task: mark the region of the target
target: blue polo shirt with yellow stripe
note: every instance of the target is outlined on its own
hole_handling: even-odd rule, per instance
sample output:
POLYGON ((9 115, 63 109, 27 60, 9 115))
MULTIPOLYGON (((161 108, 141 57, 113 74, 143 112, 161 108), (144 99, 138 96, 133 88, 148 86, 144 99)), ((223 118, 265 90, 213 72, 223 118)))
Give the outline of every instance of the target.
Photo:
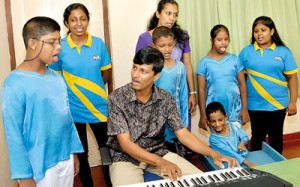
POLYGON ((111 61, 106 47, 102 39, 92 36, 88 32, 88 39, 86 43, 80 47, 73 42, 70 36, 71 34, 61 40, 62 48, 59 55, 59 62, 49 66, 51 68, 62 72, 64 79, 67 85, 71 112, 73 118, 75 122, 86 123, 106 122, 108 113, 107 100, 107 96, 105 87, 101 73, 101 71, 106 70, 111 68, 111 61))
POLYGON ((243 49, 239 55, 240 60, 248 74, 247 78, 248 100, 248 110, 255 110, 272 111, 284 109, 288 106, 290 100, 289 95, 288 85, 286 75, 294 74, 298 72, 298 67, 293 56, 291 52, 287 47, 283 46, 278 46, 274 43, 268 48, 263 49, 259 47, 256 42, 247 46, 243 49))

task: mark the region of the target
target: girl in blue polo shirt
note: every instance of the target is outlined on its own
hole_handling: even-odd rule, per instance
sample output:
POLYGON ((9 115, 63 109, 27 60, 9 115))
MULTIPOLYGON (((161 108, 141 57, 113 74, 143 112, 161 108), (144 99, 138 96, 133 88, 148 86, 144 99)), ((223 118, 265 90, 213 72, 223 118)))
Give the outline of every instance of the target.
POLYGON ((266 136, 268 135, 270 146, 272 147, 280 153, 282 153, 283 145, 283 126, 286 113, 290 116, 296 114, 297 110, 296 106, 298 91, 298 82, 297 77, 298 67, 290 50, 285 45, 280 38, 274 23, 270 17, 263 16, 256 18, 252 26, 252 42, 242 50, 239 56, 241 62, 244 66, 247 73, 248 107, 251 123, 252 132, 251 149, 253 151, 262 149, 262 141, 266 141, 266 136))
POLYGON ((107 139, 107 120, 108 110, 105 83, 108 82, 111 75, 111 61, 106 47, 102 39, 91 35, 87 30, 90 18, 88 9, 82 3, 75 3, 68 6, 65 10, 63 15, 65 26, 69 29, 68 36, 61 39, 62 50, 59 56, 59 61, 51 66, 51 68, 61 71, 67 86, 71 112, 76 127, 85 152, 78 155, 80 163, 80 171, 79 176, 84 187, 93 187, 93 182, 88 161, 88 147, 86 127, 87 122, 91 128, 99 146, 105 146, 107 139))
POLYGON ((206 109, 206 104, 216 101, 222 103, 228 116, 228 120, 232 122, 236 122, 243 125, 249 121, 249 117, 247 109, 247 94, 244 74, 243 69, 236 55, 226 52, 230 40, 228 28, 223 25, 215 25, 210 32, 212 47, 210 52, 203 58, 200 61, 196 71, 198 82, 200 115, 199 127, 207 130, 207 121, 205 109, 206 109))

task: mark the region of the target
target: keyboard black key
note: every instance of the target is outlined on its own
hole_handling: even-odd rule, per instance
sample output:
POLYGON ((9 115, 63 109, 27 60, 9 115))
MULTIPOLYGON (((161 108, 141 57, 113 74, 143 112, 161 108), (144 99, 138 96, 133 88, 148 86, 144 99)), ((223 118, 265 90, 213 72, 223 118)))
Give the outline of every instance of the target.
POLYGON ((215 182, 216 181, 212 178, 214 177, 212 177, 209 175, 207 176, 208 178, 211 182, 215 182))
MULTIPOLYGON (((198 185, 198 183, 194 180, 196 179, 191 178, 191 183, 192 181, 193 185, 198 185)), ((200 183, 199 182, 199 184, 200 184, 200 183)))
POLYGON ((238 170, 236 171, 241 177, 245 176, 243 173, 238 170))
POLYGON ((230 179, 232 179, 232 176, 227 172, 225 172, 225 175, 230 179))
POLYGON ((190 184, 184 179, 183 181, 186 186, 190 186, 190 184))
POLYGON ((219 177, 215 174, 213 174, 214 179, 219 182, 221 181, 219 177))
POLYGON ((251 174, 249 173, 244 169, 242 169, 242 171, 246 176, 249 175, 251 174))
POLYGON ((178 181, 177 183, 180 187, 184 187, 184 186, 181 181, 178 181))
POLYGON ((228 179, 222 172, 220 175, 225 181, 228 180, 228 179))
POLYGON ((199 184, 203 184, 203 182, 197 177, 196 176, 196 180, 199 184))
POLYGON ((230 173, 234 178, 238 178, 237 177, 231 170, 230 173))
POLYGON ((201 179, 202 180, 204 184, 208 184, 208 183, 202 176, 201 179))

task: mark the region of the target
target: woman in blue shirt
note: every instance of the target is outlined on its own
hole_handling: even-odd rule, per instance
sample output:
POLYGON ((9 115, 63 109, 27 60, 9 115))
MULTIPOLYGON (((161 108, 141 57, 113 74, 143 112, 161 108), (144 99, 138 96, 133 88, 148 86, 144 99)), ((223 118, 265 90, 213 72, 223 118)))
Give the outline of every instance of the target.
POLYGON ((262 146, 262 141, 266 141, 266 136, 268 135, 270 146, 280 153, 282 153, 283 145, 283 126, 286 113, 290 116, 297 114, 297 109, 296 105, 298 92, 298 82, 297 77, 298 67, 290 50, 285 45, 280 38, 274 23, 272 19, 265 16, 260 17, 256 18, 252 26, 252 42, 242 50, 239 56, 241 62, 244 66, 248 76, 246 82, 248 93, 248 108, 251 121, 252 134, 251 147, 251 151, 260 150, 262 146))
POLYGON ((50 67, 56 70, 61 71, 67 86, 71 112, 73 118, 81 141, 83 145, 85 152, 78 155, 80 163, 80 171, 79 175, 84 187, 93 187, 93 182, 88 161, 88 147, 86 127, 87 122, 91 128, 99 146, 105 146, 107 139, 107 115, 108 111, 107 102, 107 98, 105 84, 108 81, 111 74, 111 61, 106 47, 102 39, 92 36, 87 30, 90 18, 88 9, 82 4, 78 3, 70 4, 65 10, 64 15, 64 23, 69 30, 67 37, 61 39, 62 50, 59 56, 59 61, 50 67))

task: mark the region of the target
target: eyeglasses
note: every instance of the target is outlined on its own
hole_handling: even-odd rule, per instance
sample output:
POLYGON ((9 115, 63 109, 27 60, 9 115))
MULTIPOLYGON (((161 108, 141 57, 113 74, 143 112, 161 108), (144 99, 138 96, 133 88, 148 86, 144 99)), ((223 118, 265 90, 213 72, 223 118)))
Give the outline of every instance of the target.
POLYGON ((58 47, 56 46, 60 44, 60 39, 56 40, 52 42, 49 42, 35 38, 32 38, 39 41, 40 41, 44 44, 46 44, 51 45, 53 48, 58 47))
POLYGON ((58 47, 56 46, 60 44, 60 40, 56 40, 53 42, 48 42, 41 40, 43 43, 48 44, 55 48, 56 47, 58 47))

